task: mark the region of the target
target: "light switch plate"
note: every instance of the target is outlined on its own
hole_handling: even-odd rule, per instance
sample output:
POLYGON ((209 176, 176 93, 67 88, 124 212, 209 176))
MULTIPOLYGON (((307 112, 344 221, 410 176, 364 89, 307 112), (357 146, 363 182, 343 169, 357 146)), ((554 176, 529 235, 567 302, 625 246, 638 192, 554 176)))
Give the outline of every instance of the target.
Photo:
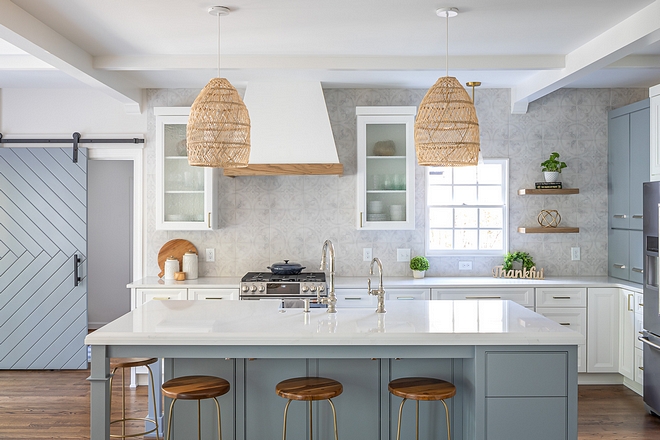
POLYGON ((372 248, 363 248, 363 261, 371 261, 373 257, 372 256, 372 248))
POLYGON ((206 251, 205 256, 205 260, 208 262, 214 262, 215 260, 215 252, 214 248, 207 248, 206 251))
POLYGON ((410 249, 397 249, 397 262, 406 262, 410 261, 410 249))
POLYGON ((458 265, 458 269, 461 270, 472 270, 472 261, 459 261, 458 265))

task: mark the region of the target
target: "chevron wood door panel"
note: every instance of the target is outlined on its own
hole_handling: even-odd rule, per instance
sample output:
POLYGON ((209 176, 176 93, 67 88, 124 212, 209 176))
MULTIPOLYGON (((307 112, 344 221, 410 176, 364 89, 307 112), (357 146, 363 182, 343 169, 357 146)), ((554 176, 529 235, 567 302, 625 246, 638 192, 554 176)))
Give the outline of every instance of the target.
POLYGON ((79 149, 78 163, 72 163, 71 148, 0 148, 0 369, 87 369, 86 348, 83 341, 87 333, 87 293, 86 266, 87 242, 87 149, 79 149), (75 273, 82 279, 76 283, 75 273))

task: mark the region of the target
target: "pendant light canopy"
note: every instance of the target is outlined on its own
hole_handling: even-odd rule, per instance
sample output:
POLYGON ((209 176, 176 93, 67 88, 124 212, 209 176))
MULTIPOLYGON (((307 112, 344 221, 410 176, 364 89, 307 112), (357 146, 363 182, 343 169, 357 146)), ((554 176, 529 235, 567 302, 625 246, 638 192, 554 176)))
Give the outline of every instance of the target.
MULTIPOLYGON (((446 76, 439 78, 426 94, 420 104, 414 127, 414 134, 417 158, 420 166, 448 166, 452 167, 477 165, 480 145, 478 121, 473 101, 457 79, 448 75, 448 50, 446 76)), ((448 48, 448 19, 457 15, 459 11, 455 8, 445 8, 436 10, 437 16, 447 17, 447 48, 448 48)))
POLYGON ((187 129, 187 148, 189 165, 196 166, 230 168, 247 167, 250 151, 250 121, 248 111, 236 90, 226 78, 219 78, 220 38, 219 20, 221 16, 229 14, 229 8, 221 6, 214 6, 209 9, 210 14, 218 16, 218 78, 211 79, 196 98, 191 108, 187 129))

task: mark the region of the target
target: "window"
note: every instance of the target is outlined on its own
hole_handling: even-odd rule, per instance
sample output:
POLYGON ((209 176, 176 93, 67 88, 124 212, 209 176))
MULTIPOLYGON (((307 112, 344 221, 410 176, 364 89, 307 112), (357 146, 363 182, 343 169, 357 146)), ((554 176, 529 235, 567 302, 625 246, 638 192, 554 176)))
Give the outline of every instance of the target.
POLYGON ((486 159, 482 165, 467 167, 428 167, 426 174, 427 189, 426 255, 432 256, 447 255, 473 255, 478 256, 501 255, 507 251, 508 206, 508 159, 486 159))

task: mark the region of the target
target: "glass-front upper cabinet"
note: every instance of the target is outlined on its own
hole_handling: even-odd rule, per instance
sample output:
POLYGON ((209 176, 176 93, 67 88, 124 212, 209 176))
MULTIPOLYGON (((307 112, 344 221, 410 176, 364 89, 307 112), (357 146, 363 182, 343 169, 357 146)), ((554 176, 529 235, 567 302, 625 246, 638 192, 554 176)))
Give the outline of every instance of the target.
POLYGON ((216 228, 217 218, 215 207, 216 194, 215 183, 216 170, 213 168, 190 166, 187 158, 186 131, 190 107, 155 107, 154 111, 156 118, 156 140, 157 144, 156 159, 157 163, 156 172, 156 183, 157 207, 156 230, 211 230, 216 228))
POLYGON ((416 106, 371 106, 369 107, 356 107, 357 121, 358 168, 357 175, 358 229, 385 230, 415 230, 414 205, 415 177, 415 155, 413 130, 416 106))

